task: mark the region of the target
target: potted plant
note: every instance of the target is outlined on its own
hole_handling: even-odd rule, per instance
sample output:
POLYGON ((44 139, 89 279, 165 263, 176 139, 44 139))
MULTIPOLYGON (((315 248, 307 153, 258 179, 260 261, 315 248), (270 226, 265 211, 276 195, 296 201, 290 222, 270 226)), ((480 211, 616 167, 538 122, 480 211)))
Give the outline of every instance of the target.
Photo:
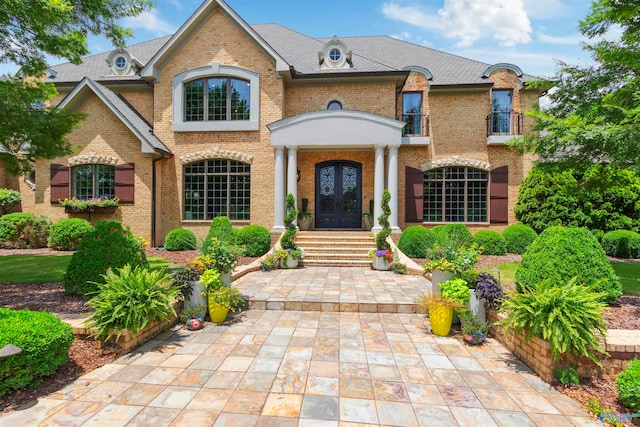
POLYGON ((107 213, 112 213, 119 205, 119 197, 110 198, 93 198, 84 200, 80 200, 74 197, 70 199, 66 198, 63 200, 59 200, 59 205, 64 207, 66 213, 98 212, 107 213))
POLYGON ((204 294, 207 296, 207 300, 210 318, 213 323, 220 323, 226 321, 229 311, 235 311, 244 305, 244 300, 237 289, 224 285, 220 277, 220 273, 215 270, 207 270, 201 275, 200 280, 205 288, 204 294))
POLYGON ((280 260, 275 253, 272 254, 267 254, 261 262, 261 270, 264 271, 268 271, 278 269, 280 264, 280 260))
POLYGON ((371 230, 373 226, 374 214, 374 200, 370 198, 369 203, 369 212, 363 213, 363 226, 365 230, 371 230))
POLYGON ((440 283, 444 282, 458 275, 474 266, 479 261, 480 251, 476 245, 464 246, 458 246, 450 242, 449 244, 443 246, 437 245, 428 249, 426 255, 429 260, 423 264, 424 272, 432 272, 432 286, 435 293, 440 293, 440 283))
POLYGON ((295 206, 295 200, 292 194, 289 193, 286 200, 287 213, 284 218, 285 227, 285 231, 282 236, 280 242, 283 252, 277 251, 276 255, 280 260, 280 264, 281 268, 296 268, 300 260, 304 258, 304 251, 296 246, 294 242, 297 233, 297 229, 294 223, 295 218, 297 218, 298 212, 295 206))
POLYGON ((481 345, 485 342, 487 333, 490 325, 469 311, 468 311, 463 315, 461 316, 462 322, 462 326, 461 328, 464 342, 469 345, 476 346, 481 345))
POLYGON ((504 298, 504 291, 496 278, 492 275, 482 271, 476 278, 476 287, 472 292, 469 307, 470 311, 479 317, 481 321, 486 321, 486 309, 489 308, 496 310, 498 309, 504 298))
POLYGON ((205 253, 197 257, 196 259, 203 263, 207 269, 212 269, 218 271, 221 279, 226 286, 230 286, 231 282, 231 273, 235 268, 237 261, 241 254, 241 249, 239 248, 233 247, 224 242, 218 240, 217 238, 213 237, 212 242, 207 248, 205 253))
POLYGON ((383 228, 376 235, 376 250, 369 251, 369 256, 373 258, 372 268, 376 270, 388 271, 394 260, 394 255, 391 250, 390 245, 386 240, 391 232, 390 225, 388 219, 391 213, 389 202, 391 197, 389 191, 385 189, 382 196, 381 207, 383 211, 382 215, 378 219, 379 225, 383 228))
MULTIPOLYGON (((179 288, 183 296, 185 303, 185 310, 193 306, 202 305, 206 304, 206 300, 202 297, 201 293, 204 289, 203 285, 198 282, 200 272, 197 265, 190 262, 187 266, 180 266, 174 269, 169 277, 171 281, 172 286, 179 288)), ((204 266, 201 270, 204 271, 204 266)))
POLYGON ((441 295, 444 297, 457 302, 460 306, 454 311, 454 315, 452 322, 455 324, 459 323, 458 315, 461 315, 467 311, 467 305, 469 304, 471 292, 467 286, 465 280, 460 278, 452 278, 445 282, 441 283, 441 295))
POLYGON ((429 294, 424 294, 416 299, 417 311, 420 313, 428 313, 429 321, 432 333, 439 336, 447 336, 450 331, 452 323, 454 309, 461 309, 461 304, 457 301, 448 297, 431 293, 429 294))
POLYGON ((204 328, 203 322, 204 318, 207 308, 203 303, 198 305, 193 305, 189 307, 185 307, 180 314, 180 319, 185 325, 188 330, 198 330, 204 328))
POLYGON ((301 198, 302 206, 302 211, 298 213, 297 220, 298 218, 298 225, 301 231, 306 231, 310 230, 312 222, 312 216, 311 212, 308 212, 308 204, 309 200, 306 198, 301 198))

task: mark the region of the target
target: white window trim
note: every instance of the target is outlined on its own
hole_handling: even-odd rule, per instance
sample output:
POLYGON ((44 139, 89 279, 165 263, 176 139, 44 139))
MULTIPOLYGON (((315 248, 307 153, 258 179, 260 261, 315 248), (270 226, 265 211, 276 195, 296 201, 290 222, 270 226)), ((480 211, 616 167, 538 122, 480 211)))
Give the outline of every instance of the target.
POLYGON ((220 131, 246 131, 259 129, 259 74, 243 68, 215 63, 210 65, 185 71, 173 77, 173 130, 177 132, 220 131), (208 77, 216 77, 219 76, 230 77, 250 81, 250 120, 201 121, 184 121, 184 84, 190 81, 208 77))

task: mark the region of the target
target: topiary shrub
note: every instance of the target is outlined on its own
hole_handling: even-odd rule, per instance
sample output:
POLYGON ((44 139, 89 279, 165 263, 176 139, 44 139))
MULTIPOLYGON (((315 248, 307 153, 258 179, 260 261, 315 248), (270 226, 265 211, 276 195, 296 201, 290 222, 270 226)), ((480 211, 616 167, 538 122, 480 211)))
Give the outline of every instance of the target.
POLYGON ((232 243, 233 235, 233 228, 230 219, 226 216, 219 216, 212 219, 208 234, 202 245, 201 253, 207 253, 208 250, 212 243, 212 239, 216 238, 219 242, 232 243))
POLYGON ((586 228, 565 228, 558 225, 547 229, 531 244, 523 256, 522 261, 516 273, 516 286, 519 292, 529 289, 533 289, 541 282, 546 279, 554 283, 565 283, 577 275, 579 282, 588 285, 595 285, 595 291, 603 294, 601 301, 606 302, 616 301, 622 295, 622 288, 604 251, 594 236, 586 228))
POLYGON ((479 246, 482 250, 482 254, 487 255, 505 255, 507 252, 505 240, 500 233, 492 230, 482 230, 475 233, 472 237, 472 242, 479 246))
POLYGON ((40 383, 42 378, 55 372, 57 368, 68 361, 68 352, 73 340, 73 333, 71 327, 65 324, 52 313, 44 312, 35 312, 27 310, 13 310, 6 308, 0 308, 0 349, 6 345, 11 344, 23 350, 20 354, 0 359, 0 397, 15 390, 23 389, 40 383))
POLYGON ((401 233, 398 243, 398 247, 406 256, 414 258, 425 258, 427 249, 433 247, 435 240, 435 234, 432 230, 422 226, 410 226, 401 233))
POLYGON ((192 250, 196 248, 196 238, 195 234, 191 231, 183 228, 178 228, 170 231, 166 236, 164 246, 166 250, 173 251, 179 251, 192 250))
POLYGON ((633 413, 640 412, 640 360, 635 359, 630 362, 626 369, 618 374, 616 378, 616 384, 619 398, 633 413))
POLYGON ((523 254, 529 246, 537 237, 537 233, 530 227, 524 224, 518 223, 509 226, 504 230, 502 232, 502 236, 505 240, 506 244, 506 249, 508 253, 523 254))
POLYGON ((42 248, 47 246, 47 241, 49 233, 50 222, 45 216, 28 213, 18 212, 4 215, 0 219, 0 248, 13 249, 42 248))
POLYGON ((129 263, 133 268, 138 267, 148 268, 148 264, 144 250, 140 241, 133 236, 128 227, 123 227, 119 221, 99 221, 96 225, 95 230, 87 234, 72 257, 65 274, 64 283, 65 291, 69 294, 90 295, 98 289, 98 283, 104 283, 103 275, 110 269, 120 268, 129 263))
POLYGON ((68 219, 63 219, 51 225, 48 241, 48 247, 55 250, 76 250, 85 235, 94 229, 89 221, 79 218, 66 218, 68 219))
POLYGON ((606 255, 623 258, 640 258, 640 234, 627 230, 616 230, 606 233, 603 237, 601 243, 606 255))
POLYGON ((446 224, 434 227, 433 230, 435 234, 435 245, 442 246, 449 246, 453 245, 459 247, 468 246, 472 240, 472 234, 468 228, 463 224, 446 224))
POLYGON ((243 247, 245 255, 251 257, 260 257, 269 251, 271 244, 271 233, 265 228, 258 225, 250 225, 234 231, 234 240, 236 245, 243 247))

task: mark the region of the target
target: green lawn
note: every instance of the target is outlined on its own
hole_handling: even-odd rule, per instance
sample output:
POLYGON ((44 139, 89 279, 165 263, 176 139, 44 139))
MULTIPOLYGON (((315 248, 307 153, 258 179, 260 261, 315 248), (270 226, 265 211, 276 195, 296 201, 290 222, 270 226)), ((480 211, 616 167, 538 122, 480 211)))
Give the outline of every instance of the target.
POLYGON ((640 263, 611 262, 612 265, 623 287, 623 293, 633 295, 640 296, 640 263))
MULTIPOLYGON (((4 256, 0 257, 0 283, 33 283, 56 282, 63 281, 64 274, 72 256, 69 253, 64 255, 24 255, 4 256)), ((171 262, 159 257, 148 257, 149 263, 152 269, 166 268, 171 262)))
POLYGON ((519 265, 519 262, 514 262, 512 263, 507 263, 496 265, 491 265, 479 271, 487 272, 500 279, 500 284, 515 284, 515 274, 517 269, 519 265), (499 271, 499 274, 495 271, 496 267, 499 271))

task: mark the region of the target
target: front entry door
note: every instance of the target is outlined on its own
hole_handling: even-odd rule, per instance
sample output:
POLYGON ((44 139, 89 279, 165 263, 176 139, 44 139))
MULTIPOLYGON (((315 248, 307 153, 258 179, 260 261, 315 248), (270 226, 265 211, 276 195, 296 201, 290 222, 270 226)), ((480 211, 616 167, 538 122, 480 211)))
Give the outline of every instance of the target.
POLYGON ((316 228, 361 228, 361 164, 347 161, 330 161, 316 164, 316 187, 315 202, 316 228))

